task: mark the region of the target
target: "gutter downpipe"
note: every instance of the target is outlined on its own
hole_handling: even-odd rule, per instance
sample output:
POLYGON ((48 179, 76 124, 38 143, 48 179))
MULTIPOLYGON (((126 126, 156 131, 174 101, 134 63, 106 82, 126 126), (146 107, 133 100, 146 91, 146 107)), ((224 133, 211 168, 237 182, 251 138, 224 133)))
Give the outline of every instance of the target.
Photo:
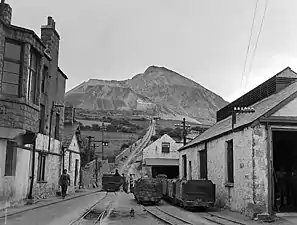
POLYGON ((33 148, 32 153, 32 157, 31 172, 30 188, 29 190, 28 199, 32 200, 33 198, 32 194, 33 192, 34 178, 35 162, 36 145, 36 139, 34 139, 33 146, 32 146, 33 148))

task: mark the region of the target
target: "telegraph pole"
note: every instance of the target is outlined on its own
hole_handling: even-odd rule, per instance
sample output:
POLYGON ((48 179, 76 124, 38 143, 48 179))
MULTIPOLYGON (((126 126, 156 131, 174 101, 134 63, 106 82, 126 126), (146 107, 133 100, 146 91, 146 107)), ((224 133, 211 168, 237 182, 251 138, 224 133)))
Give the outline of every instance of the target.
POLYGON ((104 160, 104 146, 107 146, 104 141, 104 132, 106 129, 104 125, 104 123, 102 123, 101 132, 102 130, 102 137, 101 141, 102 145, 102 160, 104 160))
POLYGON ((183 144, 185 147, 186 143, 186 138, 187 132, 187 128, 190 128, 190 125, 186 125, 186 120, 187 119, 183 118, 182 124, 175 124, 175 125, 176 128, 180 128, 182 125, 182 132, 183 144))
POLYGON ((93 144, 94 150, 94 156, 96 160, 95 163, 96 163, 96 167, 95 171, 96 175, 96 184, 98 181, 98 158, 96 154, 95 155, 96 149, 96 144, 95 143, 93 144))
POLYGON ((88 156, 88 162, 90 162, 91 150, 91 139, 95 138, 93 136, 89 136, 87 137, 88 139, 88 151, 89 149, 88 156))

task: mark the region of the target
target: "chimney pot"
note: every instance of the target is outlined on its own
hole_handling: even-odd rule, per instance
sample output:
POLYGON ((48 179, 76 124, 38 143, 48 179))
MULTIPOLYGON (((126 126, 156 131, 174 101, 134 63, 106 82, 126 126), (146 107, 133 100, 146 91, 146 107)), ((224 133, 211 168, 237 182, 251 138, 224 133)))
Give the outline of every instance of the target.
POLYGON ((46 25, 52 25, 52 20, 53 20, 51 16, 48 16, 48 24, 46 25))
POLYGON ((9 4, 7 4, 6 5, 5 0, 1 0, 0 9, 0 17, 5 23, 10 24, 11 24, 12 10, 12 9, 9 4))
POLYGON ((52 24, 52 28, 55 29, 55 21, 53 19, 52 24))

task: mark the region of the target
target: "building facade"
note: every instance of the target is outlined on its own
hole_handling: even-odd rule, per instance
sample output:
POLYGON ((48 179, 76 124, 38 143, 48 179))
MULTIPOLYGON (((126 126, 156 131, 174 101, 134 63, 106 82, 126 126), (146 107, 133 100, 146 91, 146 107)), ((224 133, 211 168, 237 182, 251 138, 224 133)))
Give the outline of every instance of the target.
POLYGON ((176 143, 176 141, 168 135, 164 133, 164 135, 152 143, 143 150, 142 157, 143 164, 142 168, 144 173, 151 177, 155 177, 159 174, 166 174, 168 178, 178 177, 179 171, 178 173, 179 168, 178 165, 179 153, 177 150, 183 145, 180 143, 176 143))
MULTIPOLYGON (((274 175, 283 170, 291 180, 295 179, 292 174, 296 173, 297 143, 296 139, 297 135, 297 74, 288 67, 270 79, 243 96, 240 101, 229 103, 235 107, 253 107, 255 111, 244 114, 244 110, 237 114, 230 115, 230 105, 225 107, 226 111, 220 110, 221 119, 214 125, 187 145, 179 149, 180 155, 179 162, 181 179, 208 179, 216 183, 216 202, 218 206, 226 207, 253 217, 260 214, 271 215, 275 209, 277 196, 280 194, 277 188, 278 182, 274 175)), ((290 190, 296 190, 296 186, 292 186, 294 182, 287 182, 287 186, 290 190)), ((293 191, 290 196, 286 196, 290 204, 296 204, 290 201, 294 195, 293 191)), ((288 210, 285 200, 281 208, 284 211, 288 210)))
POLYGON ((58 178, 60 173, 61 157, 61 146, 63 122, 63 106, 65 89, 66 75, 58 68, 59 35, 55 29, 55 21, 49 16, 47 25, 41 27, 41 38, 36 35, 34 31, 11 24, 12 8, 7 4, 1 1, 0 8, 0 119, 0 209, 4 205, 17 203, 28 197, 53 195, 58 189, 58 178))
POLYGON ((81 154, 84 150, 83 147, 83 143, 81 139, 81 135, 80 131, 79 124, 75 119, 75 109, 72 107, 65 107, 64 122, 63 139, 62 144, 63 142, 63 160, 62 169, 67 169, 67 171, 70 176, 70 185, 68 189, 68 193, 74 193, 76 189, 78 189, 80 185, 81 163, 81 154))

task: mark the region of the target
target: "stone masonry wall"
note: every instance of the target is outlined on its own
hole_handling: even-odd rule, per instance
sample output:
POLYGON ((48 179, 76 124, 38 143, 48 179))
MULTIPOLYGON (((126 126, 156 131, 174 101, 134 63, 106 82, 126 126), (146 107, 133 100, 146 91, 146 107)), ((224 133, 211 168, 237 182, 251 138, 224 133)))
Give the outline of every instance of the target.
MULTIPOLYGON (((96 184, 96 161, 94 160, 86 165, 84 168, 81 168, 81 173, 82 179, 81 177, 82 182, 82 186, 86 188, 89 187, 94 187, 96 184)), ((111 171, 108 162, 108 160, 104 160, 102 161, 98 161, 98 181, 97 186, 101 188, 102 184, 102 177, 103 173, 110 173, 111 171)))
MULTIPOLYGON (((216 185, 216 205, 220 207, 226 207, 232 210, 240 212, 252 217, 256 213, 266 212, 267 189, 266 136, 264 127, 256 127, 254 128, 247 128, 241 131, 218 138, 207 143, 207 165, 208 179, 212 180, 216 185), (227 169, 226 165, 227 161, 226 148, 226 141, 231 139, 233 139, 234 173, 234 187, 226 187, 225 185, 227 181, 227 169)), ((192 179, 200 179, 200 172, 199 151, 205 148, 203 143, 198 146, 194 147, 185 150, 180 153, 180 168, 183 168, 182 161, 182 155, 187 153, 187 161, 192 160, 192 179)), ((182 169, 180 171, 180 177, 182 177, 182 169)), ((188 173, 188 180, 189 178, 189 171, 188 173)))
MULTIPOLYGON (((50 196, 55 196, 57 191, 61 191, 58 183, 61 172, 61 165, 62 159, 60 154, 61 152, 61 145, 60 141, 52 139, 51 142, 50 153, 48 153, 48 136, 40 134, 38 134, 36 142, 36 149, 39 151, 41 149, 46 156, 45 173, 45 177, 44 181, 37 181, 38 165, 39 157, 41 152, 35 152, 35 172, 34 170, 35 178, 34 176, 33 194, 34 198, 46 198, 50 196)), ((31 164, 30 167, 31 169, 31 164)))

